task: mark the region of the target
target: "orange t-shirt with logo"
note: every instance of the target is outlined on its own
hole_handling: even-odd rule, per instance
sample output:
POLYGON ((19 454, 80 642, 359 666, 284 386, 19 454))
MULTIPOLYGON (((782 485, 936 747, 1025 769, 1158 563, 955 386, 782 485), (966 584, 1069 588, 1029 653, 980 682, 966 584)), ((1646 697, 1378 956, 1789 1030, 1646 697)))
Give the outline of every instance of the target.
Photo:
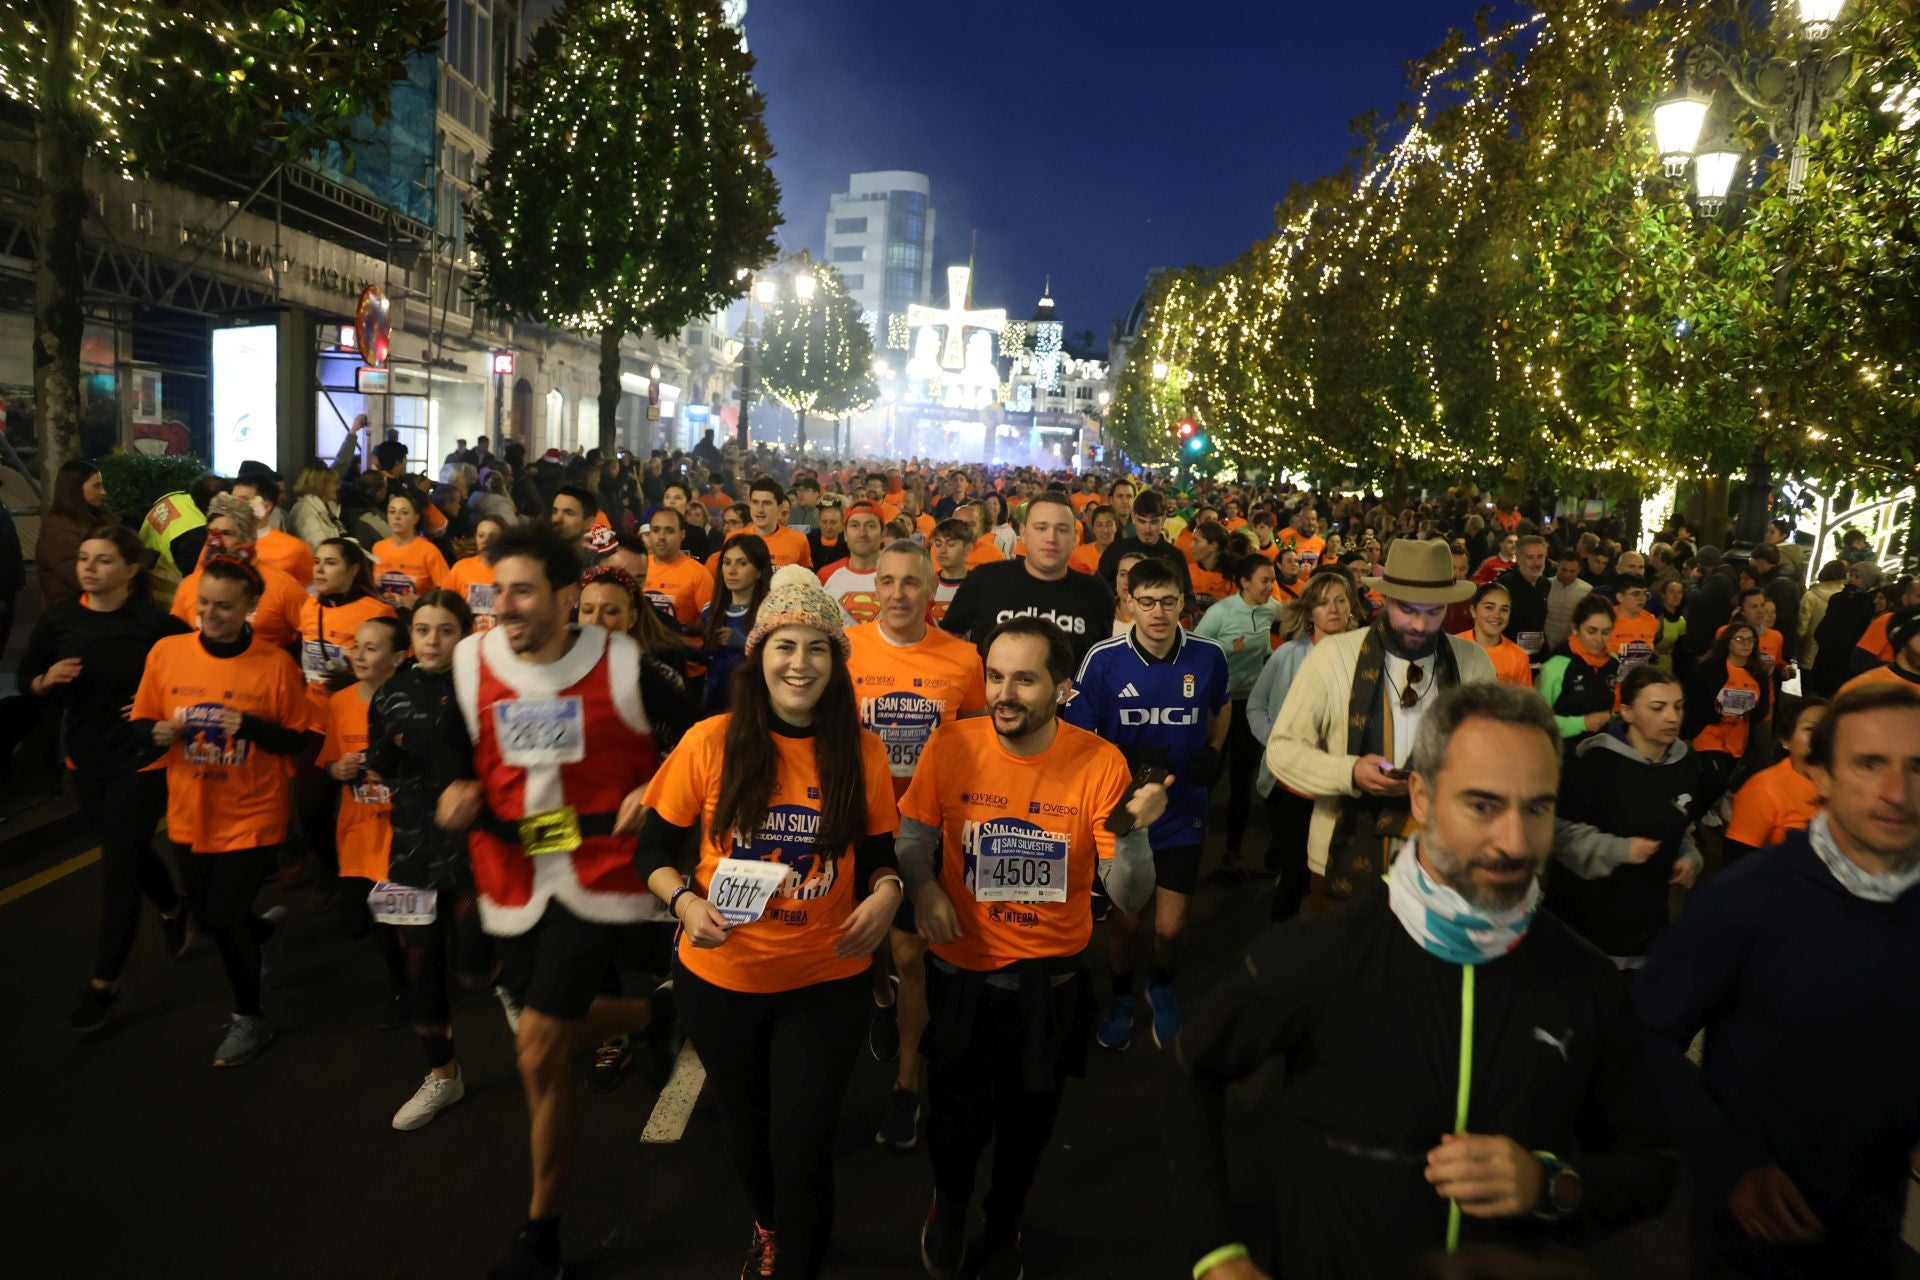
MULTIPOLYGON (((385 783, 364 778, 343 784, 335 823, 340 875, 378 882, 387 878, 392 837, 391 790, 385 783)), ((322 769, 349 754, 366 752, 369 740, 369 708, 357 684, 333 693, 327 706, 325 742, 315 762, 322 769)))
POLYGON ((363 596, 336 607, 323 606, 320 597, 306 598, 301 617, 299 662, 314 709, 314 724, 324 724, 331 693, 327 686, 329 678, 351 672, 350 659, 354 638, 360 626, 371 618, 396 617, 395 610, 377 597, 363 596))
MULTIPOLYGON (((1492 649, 1482 648, 1492 663, 1499 683, 1528 688, 1533 687, 1533 674, 1528 654, 1510 639, 1502 636, 1498 645, 1492 649)), ((1474 631, 1457 632, 1457 638, 1478 644, 1474 631)))
POLYGON ((985 710, 984 674, 979 653, 971 643, 930 626, 922 640, 905 646, 889 641, 877 621, 851 627, 846 633, 853 650, 848 662, 862 726, 876 735, 886 748, 896 796, 904 794, 924 746, 935 729, 963 714, 985 710))
POLYGON ((777 569, 789 564, 797 564, 808 568, 812 568, 811 549, 806 536, 787 526, 781 525, 770 535, 760 535, 758 530, 750 526, 742 532, 752 532, 762 537, 767 546, 773 567, 777 569))
POLYGON ((669 615, 683 630, 699 626, 703 608, 710 602, 713 588, 712 575, 693 557, 683 554, 670 565, 657 557, 650 557, 647 577, 643 589, 656 610, 664 617, 669 615))
POLYGON ((1017 757, 1002 747, 990 717, 973 717, 942 726, 927 743, 900 807, 901 815, 942 831, 940 882, 958 917, 959 935, 950 943, 932 943, 931 950, 947 963, 976 972, 998 970, 1024 959, 1077 956, 1091 937, 1090 893, 1096 861, 1112 858, 1115 838, 1103 824, 1131 783, 1128 767, 1118 748, 1095 735, 1060 721, 1052 745, 1035 757, 1017 757))
POLYGON ((1651 612, 1644 610, 1631 619, 1623 613, 1616 613, 1615 625, 1608 642, 1609 651, 1620 661, 1620 674, 1622 678, 1636 666, 1652 661, 1655 656, 1655 646, 1661 625, 1651 612))
POLYGON ((261 750, 248 739, 228 737, 219 721, 228 708, 302 732, 316 727, 300 670, 286 652, 256 635, 248 650, 230 659, 207 654, 197 633, 164 637, 154 644, 133 702, 133 720, 177 720, 187 727, 165 754, 168 790, 168 838, 200 854, 270 847, 284 840, 287 827, 292 759, 261 750))
POLYGON ((1731 816, 1725 829, 1725 837, 1756 849, 1766 848, 1780 843, 1790 831, 1805 829, 1823 805, 1817 784, 1794 769, 1790 759, 1782 759, 1774 765, 1753 775, 1734 796, 1731 816))
POLYGON ((1318 534, 1303 538, 1296 531, 1290 530, 1279 535, 1277 541, 1282 546, 1294 550, 1298 558, 1299 572, 1302 577, 1309 575, 1318 565, 1326 546, 1325 539, 1318 534))
POLYGON ((478 633, 490 630, 494 624, 494 567, 478 554, 462 558, 449 567, 440 587, 458 593, 467 605, 473 617, 473 632, 478 633))
POLYGON ((1069 555, 1068 568, 1091 575, 1097 575, 1100 559, 1106 548, 1095 543, 1089 542, 1075 547, 1069 555))
POLYGON ((1760 686, 1746 669, 1729 662, 1727 666, 1727 680, 1717 697, 1720 719, 1701 730, 1690 743, 1696 751, 1722 751, 1738 759, 1743 757, 1749 741, 1751 729, 1750 712, 1758 705, 1760 686))
POLYGON ((255 558, 257 563, 278 569, 304 588, 312 583, 315 562, 312 551, 302 539, 275 529, 264 528, 258 534, 255 544, 255 558))
MULTIPOLYGON (((306 590, 286 574, 270 566, 255 564, 263 583, 262 594, 247 619, 256 637, 272 647, 282 648, 292 643, 299 633, 302 614, 308 596, 306 590)), ((174 596, 172 614, 198 629, 197 599, 201 570, 197 568, 183 579, 174 596)))
POLYGON ((1083 512, 1088 505, 1098 500, 1098 494, 1081 491, 1068 494, 1069 500, 1076 514, 1083 512))
MULTIPOLYGON (((811 848, 818 825, 821 787, 812 739, 773 734, 777 763, 766 816, 751 837, 713 830, 729 714, 721 714, 697 723, 667 757, 647 786, 646 805, 677 826, 700 824, 703 833, 693 885, 705 895, 723 857, 782 862, 791 872, 758 921, 734 927, 721 948, 695 948, 683 933, 679 943, 679 961, 698 978, 733 991, 775 993, 866 973, 869 956, 838 957, 832 950, 856 901, 854 879, 870 877, 873 868, 856 867, 851 848, 823 862, 811 848)), ((861 731, 859 752, 866 790, 866 835, 896 832, 898 819, 884 747, 872 734, 861 731)))
POLYGON ((1207 606, 1235 593, 1235 588, 1226 576, 1216 571, 1203 568, 1191 560, 1189 572, 1195 598, 1190 604, 1197 611, 1203 612, 1207 606))
POLYGON ((391 604, 410 591, 416 595, 443 585, 449 569, 444 557, 436 546, 425 538, 416 536, 402 549, 390 539, 380 539, 369 551, 375 563, 373 573, 376 591, 391 604))

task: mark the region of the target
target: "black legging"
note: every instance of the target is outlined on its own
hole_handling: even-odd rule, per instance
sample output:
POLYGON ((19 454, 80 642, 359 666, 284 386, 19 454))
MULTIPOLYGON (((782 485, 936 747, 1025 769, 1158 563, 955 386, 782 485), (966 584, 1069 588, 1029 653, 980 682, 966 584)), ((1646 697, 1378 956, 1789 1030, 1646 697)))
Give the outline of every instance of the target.
POLYGON ((1255 778, 1261 754, 1261 745, 1250 730, 1247 714, 1247 698, 1239 697, 1231 701, 1230 723, 1225 752, 1228 786, 1227 820, 1225 853, 1229 861, 1238 861, 1247 831, 1254 794, 1255 778))
POLYGON ((397 933, 403 961, 409 1012, 429 1068, 441 1068, 454 1060, 449 977, 470 990, 484 984, 491 965, 491 948, 479 923, 478 904, 472 893, 456 894, 442 890, 437 897, 435 921, 426 925, 400 926, 390 931, 397 933), (437 1030, 449 1027, 448 1035, 437 1030))
POLYGON ((1297 795, 1276 781, 1266 799, 1269 833, 1266 869, 1276 875, 1274 898, 1271 904, 1271 919, 1276 922, 1290 918, 1298 911, 1306 896, 1309 885, 1308 851, 1310 826, 1315 804, 1312 799, 1297 795))
MULTIPOLYGON (((946 1209, 964 1218, 974 1190, 978 1165, 989 1140, 993 1145, 991 1186, 984 1202, 986 1240, 991 1248, 1016 1237, 1041 1158, 1049 1144, 1060 1105, 1067 1065, 1064 1057, 1055 1067, 1050 1090, 1031 1090, 1025 1075, 1029 1017, 1022 993, 989 986, 981 990, 964 1050, 949 1062, 929 1053, 926 1063, 929 1104, 927 1139, 936 1188, 946 1209)), ((959 978, 941 969, 929 956, 927 963, 928 1005, 937 1024, 959 978)), ((1071 1020, 1083 977, 1052 989, 1053 1017, 1071 1020)))
POLYGON ((776 1276, 783 1280, 809 1280, 820 1275, 834 1220, 833 1140, 843 1098, 866 1025, 870 983, 866 974, 772 994, 734 992, 704 981, 682 966, 675 966, 675 990, 681 1022, 704 1067, 725 1121, 732 1160, 746 1187, 758 1224, 775 1232, 779 1243, 776 1276))
POLYGON ((342 876, 337 879, 336 916, 344 934, 353 940, 371 935, 386 969, 390 994, 407 994, 410 984, 408 962, 397 927, 375 924, 367 902, 375 883, 365 878, 342 876))
POLYGON ((188 845, 176 844, 172 846, 188 902, 199 925, 218 948, 234 997, 236 1014, 255 1016, 261 1015, 261 948, 273 937, 275 926, 252 912, 261 884, 275 869, 275 846, 219 853, 193 853, 188 845))
POLYGON ((153 849, 154 834, 166 807, 167 793, 164 771, 151 771, 103 777, 81 770, 74 774, 75 794, 84 819, 101 845, 101 910, 93 977, 108 984, 117 981, 124 968, 138 930, 142 896, 164 914, 174 914, 181 902, 165 862, 153 849))

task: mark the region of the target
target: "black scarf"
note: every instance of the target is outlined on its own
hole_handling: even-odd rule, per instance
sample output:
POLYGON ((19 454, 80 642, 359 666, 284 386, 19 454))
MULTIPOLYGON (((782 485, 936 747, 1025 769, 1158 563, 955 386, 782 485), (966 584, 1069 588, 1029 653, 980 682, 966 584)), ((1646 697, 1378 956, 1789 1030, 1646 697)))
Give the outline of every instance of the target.
MULTIPOLYGON (((1326 861, 1326 887, 1328 896, 1343 900, 1363 886, 1377 883, 1410 823, 1410 802, 1407 797, 1381 797, 1363 793, 1343 800, 1326 861)), ((1392 716, 1385 699, 1390 696, 1385 674, 1385 659, 1391 645, 1383 619, 1368 628, 1358 658, 1350 697, 1346 751, 1350 756, 1388 755, 1386 736, 1392 716)), ((1434 653, 1416 661, 1431 661, 1437 687, 1444 688, 1459 683, 1458 660, 1446 635, 1440 635, 1434 653)))

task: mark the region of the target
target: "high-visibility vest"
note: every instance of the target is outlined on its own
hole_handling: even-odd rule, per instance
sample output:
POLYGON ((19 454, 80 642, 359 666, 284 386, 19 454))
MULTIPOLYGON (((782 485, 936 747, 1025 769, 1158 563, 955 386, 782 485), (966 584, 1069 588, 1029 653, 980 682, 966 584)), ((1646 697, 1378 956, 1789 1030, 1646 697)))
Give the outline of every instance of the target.
POLYGON ((170 604, 173 595, 184 575, 171 554, 171 544, 178 536, 207 525, 207 520, 186 491, 176 491, 160 497, 148 511, 141 523, 139 534, 142 544, 156 553, 153 572, 155 598, 164 606, 170 604))

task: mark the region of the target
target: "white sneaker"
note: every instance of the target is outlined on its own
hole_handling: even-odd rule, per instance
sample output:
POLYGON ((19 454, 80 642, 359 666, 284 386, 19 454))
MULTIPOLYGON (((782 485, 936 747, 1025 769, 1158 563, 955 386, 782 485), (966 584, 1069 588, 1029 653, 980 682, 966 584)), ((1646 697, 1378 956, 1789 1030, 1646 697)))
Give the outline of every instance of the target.
POLYGON ((493 993, 501 1005, 511 1033, 517 1037, 522 1006, 505 986, 496 985, 493 989, 493 993))
POLYGON ((460 1100, 464 1095, 464 1082, 462 1074, 443 1080, 429 1073, 417 1091, 395 1114, 392 1120, 393 1128, 400 1131, 412 1131, 423 1127, 432 1121, 440 1110, 460 1100))

